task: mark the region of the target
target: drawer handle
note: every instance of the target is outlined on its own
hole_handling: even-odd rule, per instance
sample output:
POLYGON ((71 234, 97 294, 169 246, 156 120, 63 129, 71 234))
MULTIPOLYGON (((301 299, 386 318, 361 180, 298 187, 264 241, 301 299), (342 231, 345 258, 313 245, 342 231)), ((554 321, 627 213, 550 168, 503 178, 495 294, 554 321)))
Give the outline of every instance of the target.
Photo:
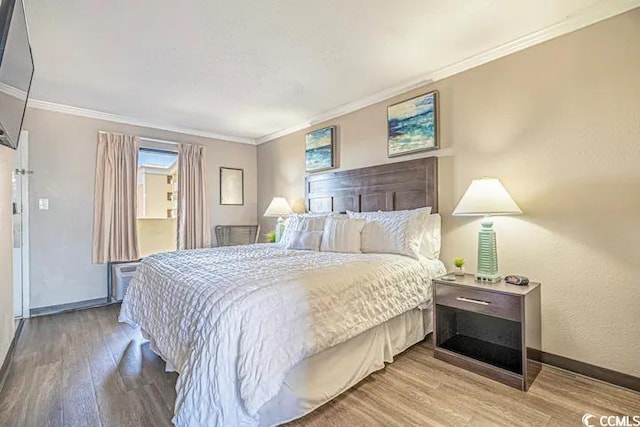
POLYGON ((457 297, 456 300, 465 302, 477 304, 486 306, 490 305, 490 302, 470 298, 462 297, 457 297))

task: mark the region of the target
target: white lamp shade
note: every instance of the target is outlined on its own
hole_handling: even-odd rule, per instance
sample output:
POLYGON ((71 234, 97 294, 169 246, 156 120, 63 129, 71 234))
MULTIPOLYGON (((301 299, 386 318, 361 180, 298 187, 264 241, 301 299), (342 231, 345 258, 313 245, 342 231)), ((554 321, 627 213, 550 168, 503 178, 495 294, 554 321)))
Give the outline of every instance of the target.
POLYGON ((482 178, 473 180, 459 202, 452 215, 461 216, 490 215, 501 215, 522 214, 521 210, 498 179, 494 178, 482 178))
POLYGON ((288 216, 292 212, 291 208, 285 198, 281 197, 274 197, 266 210, 264 214, 265 217, 275 217, 288 216))

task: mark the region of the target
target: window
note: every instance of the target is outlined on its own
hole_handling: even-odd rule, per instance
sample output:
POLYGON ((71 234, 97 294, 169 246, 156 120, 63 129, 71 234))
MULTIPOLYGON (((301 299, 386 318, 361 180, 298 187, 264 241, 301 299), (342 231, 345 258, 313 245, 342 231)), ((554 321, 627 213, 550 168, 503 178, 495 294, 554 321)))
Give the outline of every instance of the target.
POLYGON ((178 157, 177 152, 140 147, 138 159, 137 190, 138 239, 141 257, 156 253, 176 250, 177 230, 177 163, 178 157))

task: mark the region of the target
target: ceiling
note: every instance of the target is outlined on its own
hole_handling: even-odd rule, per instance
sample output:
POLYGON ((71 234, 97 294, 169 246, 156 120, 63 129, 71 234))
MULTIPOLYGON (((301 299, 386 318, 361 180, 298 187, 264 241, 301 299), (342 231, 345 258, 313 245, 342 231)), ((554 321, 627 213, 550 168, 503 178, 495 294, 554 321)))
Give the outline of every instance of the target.
POLYGON ((406 82, 413 81, 445 67, 602 6, 628 5, 629 1, 595 0, 343 0, 306 1, 296 0, 194 0, 182 2, 162 0, 25 0, 36 70, 31 95, 34 99, 112 114, 200 133, 216 134, 253 140, 310 120, 324 113, 406 82))

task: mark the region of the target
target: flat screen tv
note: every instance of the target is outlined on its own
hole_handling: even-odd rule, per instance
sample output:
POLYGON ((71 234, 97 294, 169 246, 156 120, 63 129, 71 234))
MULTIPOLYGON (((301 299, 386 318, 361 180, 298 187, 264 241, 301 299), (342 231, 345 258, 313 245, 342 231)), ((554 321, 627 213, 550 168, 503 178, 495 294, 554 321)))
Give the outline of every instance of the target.
POLYGON ((33 59, 30 44, 24 6, 22 0, 0 0, 0 144, 16 149, 17 147, 34 70, 33 59))

